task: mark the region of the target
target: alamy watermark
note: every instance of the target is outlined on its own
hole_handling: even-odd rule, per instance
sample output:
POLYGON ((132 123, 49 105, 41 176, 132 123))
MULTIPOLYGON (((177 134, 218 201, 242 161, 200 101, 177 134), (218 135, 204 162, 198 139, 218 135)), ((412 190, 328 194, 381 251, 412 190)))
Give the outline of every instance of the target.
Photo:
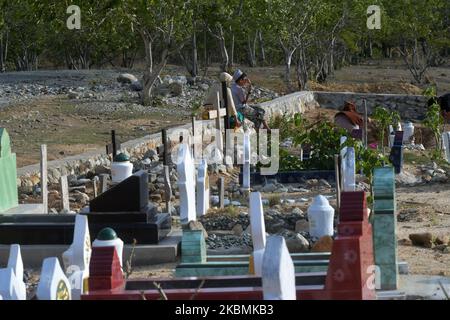
POLYGON ((67 8, 66 13, 71 15, 68 18, 66 22, 67 28, 70 30, 80 30, 81 28, 81 10, 79 6, 75 5, 72 5, 67 8))
POLYGON ((376 5, 370 5, 367 9, 367 28, 370 30, 380 30, 381 28, 381 11, 380 6, 376 5))

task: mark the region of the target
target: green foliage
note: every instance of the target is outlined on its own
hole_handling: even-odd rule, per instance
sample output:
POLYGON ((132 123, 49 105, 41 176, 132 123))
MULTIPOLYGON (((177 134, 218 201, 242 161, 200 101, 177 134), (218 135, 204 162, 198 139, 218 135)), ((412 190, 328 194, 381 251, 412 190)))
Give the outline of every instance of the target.
POLYGON ((397 126, 400 121, 400 114, 396 111, 391 111, 381 106, 377 106, 373 112, 372 116, 378 129, 378 134, 380 139, 381 149, 384 153, 384 141, 385 133, 389 125, 397 126))
POLYGON ((442 157, 441 143, 441 139, 444 123, 444 119, 441 113, 440 107, 438 103, 433 103, 428 109, 425 118, 423 122, 424 125, 431 130, 434 136, 436 145, 434 155, 433 153, 433 158, 438 159, 442 157))
POLYGON ((292 137, 295 146, 310 145, 312 152, 310 158, 300 162, 299 157, 280 147, 280 171, 286 171, 309 170, 334 170, 334 154, 340 154, 341 149, 340 138, 345 135, 347 139, 343 146, 352 147, 355 149, 356 163, 356 171, 362 171, 364 175, 371 179, 373 169, 383 165, 388 162, 387 158, 382 154, 375 150, 367 149, 362 146, 361 142, 351 137, 345 129, 335 127, 332 123, 325 121, 321 121, 311 125, 297 113, 293 118, 283 117, 275 118, 272 123, 280 130, 280 137, 292 137))

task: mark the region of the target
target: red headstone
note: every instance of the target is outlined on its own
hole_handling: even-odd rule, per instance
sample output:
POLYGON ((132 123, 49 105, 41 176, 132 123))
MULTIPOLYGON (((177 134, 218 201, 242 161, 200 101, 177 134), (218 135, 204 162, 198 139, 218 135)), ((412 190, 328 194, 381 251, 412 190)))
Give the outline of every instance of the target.
POLYGON ((368 219, 365 192, 343 192, 341 196, 340 221, 338 228, 338 235, 334 241, 324 290, 317 291, 309 290, 300 293, 299 298, 304 299, 358 300, 366 300, 375 299, 375 291, 374 262, 372 240, 372 229, 368 219))
POLYGON ((93 247, 92 252, 89 269, 89 273, 88 288, 89 292, 103 290, 110 290, 119 288, 123 286, 125 282, 118 255, 114 247, 93 247))

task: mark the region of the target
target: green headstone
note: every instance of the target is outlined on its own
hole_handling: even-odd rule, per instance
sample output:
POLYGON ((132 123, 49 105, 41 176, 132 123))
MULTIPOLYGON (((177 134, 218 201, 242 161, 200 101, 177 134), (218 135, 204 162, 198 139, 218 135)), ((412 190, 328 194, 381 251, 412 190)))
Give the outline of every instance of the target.
POLYGON ((206 263, 206 259, 207 255, 206 250, 206 244, 203 232, 202 230, 183 230, 183 233, 181 245, 181 251, 182 263, 206 263))
POLYGON ((396 209, 395 182, 395 177, 394 168, 390 167, 384 167, 374 169, 373 186, 374 199, 373 232, 374 257, 375 263, 380 269, 381 290, 396 290, 398 287, 398 268, 397 263, 398 259, 397 252, 397 241, 396 232, 397 228, 396 209))
POLYGON ((16 154, 11 153, 10 140, 9 136, 5 128, 0 128, 0 213, 6 211, 10 209, 18 206, 17 172, 16 165, 16 154))

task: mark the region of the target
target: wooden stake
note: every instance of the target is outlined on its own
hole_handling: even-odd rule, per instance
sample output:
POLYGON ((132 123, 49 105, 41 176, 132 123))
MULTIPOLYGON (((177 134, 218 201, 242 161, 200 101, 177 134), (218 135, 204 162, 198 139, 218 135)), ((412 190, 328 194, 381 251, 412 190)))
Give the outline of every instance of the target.
POLYGON ((67 176, 65 175, 60 177, 60 184, 62 203, 62 211, 65 213, 69 213, 70 211, 69 192, 67 176))
POLYGON ((166 209, 167 213, 171 214, 171 201, 172 191, 170 177, 170 171, 169 166, 164 166, 164 175, 165 191, 165 195, 166 209))
POLYGON ((94 198, 97 198, 98 196, 98 187, 99 177, 97 176, 95 176, 92 181, 93 185, 93 188, 94 198))
POLYGON ((366 149, 368 148, 368 113, 367 106, 367 102, 364 98, 364 122, 363 139, 363 144, 366 149))
POLYGON ((48 177, 47 156, 47 145, 41 145, 41 154, 40 156, 41 160, 40 164, 41 176, 41 189, 42 199, 44 214, 48 214, 48 177))
POLYGON ((224 178, 222 177, 220 177, 218 181, 219 199, 219 208, 223 209, 224 207, 224 195, 225 191, 224 182, 224 178))
POLYGON ((167 131, 168 130, 164 129, 162 131, 162 136, 163 152, 163 163, 164 165, 168 165, 169 156, 168 155, 168 151, 169 147, 168 146, 167 131))
POLYGON ((100 189, 101 193, 103 193, 108 190, 108 182, 109 176, 106 174, 101 174, 100 177, 100 189))

